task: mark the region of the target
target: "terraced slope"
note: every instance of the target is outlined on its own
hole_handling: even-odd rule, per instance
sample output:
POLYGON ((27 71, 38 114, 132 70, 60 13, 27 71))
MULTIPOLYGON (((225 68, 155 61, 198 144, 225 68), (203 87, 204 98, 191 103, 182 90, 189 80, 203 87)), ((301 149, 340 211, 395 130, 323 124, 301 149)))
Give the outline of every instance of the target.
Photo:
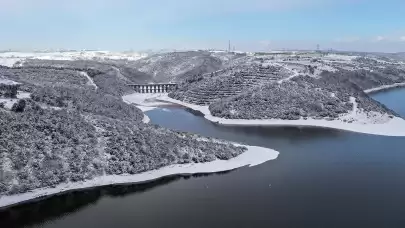
POLYGON ((190 77, 181 84, 178 90, 168 95, 172 98, 197 105, 209 106, 211 113, 216 117, 239 119, 286 119, 293 120, 306 117, 336 119, 342 115, 351 113, 355 107, 369 115, 379 114, 389 116, 395 116, 395 113, 370 98, 364 91, 370 89, 382 86, 391 85, 405 82, 405 64, 396 61, 350 56, 320 56, 314 57, 310 55, 304 56, 272 56, 245 56, 229 62, 229 67, 211 74, 190 77))
POLYGON ((279 66, 270 66, 264 67, 260 65, 254 65, 250 67, 232 67, 218 72, 214 74, 204 76, 199 79, 194 79, 195 81, 191 83, 187 82, 181 84, 179 90, 178 90, 168 95, 171 97, 189 103, 201 105, 208 105, 218 100, 237 95, 250 90, 258 86, 269 83, 278 81, 291 75, 291 72, 286 71, 285 69, 279 66))
POLYGON ((368 113, 388 114, 396 117, 394 112, 388 109, 384 106, 373 100, 356 85, 346 80, 342 80, 334 74, 329 76, 318 79, 307 76, 299 76, 287 81, 280 83, 271 83, 261 86, 242 94, 217 101, 209 106, 212 115, 223 118, 234 119, 272 119, 295 120, 302 118, 318 118, 337 119, 343 115, 351 114, 355 109, 368 113))

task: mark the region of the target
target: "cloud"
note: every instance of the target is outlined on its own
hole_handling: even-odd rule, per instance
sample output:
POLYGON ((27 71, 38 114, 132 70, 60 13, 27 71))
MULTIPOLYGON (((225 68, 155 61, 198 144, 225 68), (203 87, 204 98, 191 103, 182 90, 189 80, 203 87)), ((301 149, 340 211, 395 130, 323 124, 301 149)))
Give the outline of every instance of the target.
POLYGON ((396 43, 405 41, 405 36, 402 36, 397 33, 395 33, 391 34, 382 36, 377 36, 371 39, 371 42, 376 43, 376 42, 389 43, 396 43))
POLYGON ((378 42, 382 41, 387 40, 387 37, 382 36, 378 36, 374 38, 373 41, 378 42))

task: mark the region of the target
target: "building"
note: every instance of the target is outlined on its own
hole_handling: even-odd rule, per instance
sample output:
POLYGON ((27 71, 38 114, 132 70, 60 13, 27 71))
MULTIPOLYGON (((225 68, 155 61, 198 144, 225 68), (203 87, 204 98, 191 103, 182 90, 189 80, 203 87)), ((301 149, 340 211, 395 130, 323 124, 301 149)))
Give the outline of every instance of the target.
POLYGON ((0 98, 16 98, 17 96, 18 90, 20 86, 20 83, 15 82, 7 79, 4 79, 0 78, 0 98))

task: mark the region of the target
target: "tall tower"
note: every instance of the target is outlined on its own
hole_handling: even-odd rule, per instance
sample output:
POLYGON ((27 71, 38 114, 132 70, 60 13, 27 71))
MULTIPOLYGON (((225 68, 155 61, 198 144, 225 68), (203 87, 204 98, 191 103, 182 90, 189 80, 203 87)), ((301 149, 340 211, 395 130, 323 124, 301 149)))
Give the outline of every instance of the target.
POLYGON ((317 49, 318 53, 320 50, 320 46, 321 45, 317 44, 317 49))
POLYGON ((229 40, 228 52, 231 52, 231 41, 229 40))

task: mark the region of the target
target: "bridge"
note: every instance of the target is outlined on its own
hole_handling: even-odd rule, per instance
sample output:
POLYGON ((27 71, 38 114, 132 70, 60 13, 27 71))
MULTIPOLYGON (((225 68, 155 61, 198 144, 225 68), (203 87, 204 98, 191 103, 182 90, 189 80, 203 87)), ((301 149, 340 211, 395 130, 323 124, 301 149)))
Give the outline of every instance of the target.
POLYGON ((174 90, 177 89, 177 84, 175 83, 155 83, 153 84, 128 84, 128 86, 131 86, 136 92, 141 93, 166 93, 174 90))

